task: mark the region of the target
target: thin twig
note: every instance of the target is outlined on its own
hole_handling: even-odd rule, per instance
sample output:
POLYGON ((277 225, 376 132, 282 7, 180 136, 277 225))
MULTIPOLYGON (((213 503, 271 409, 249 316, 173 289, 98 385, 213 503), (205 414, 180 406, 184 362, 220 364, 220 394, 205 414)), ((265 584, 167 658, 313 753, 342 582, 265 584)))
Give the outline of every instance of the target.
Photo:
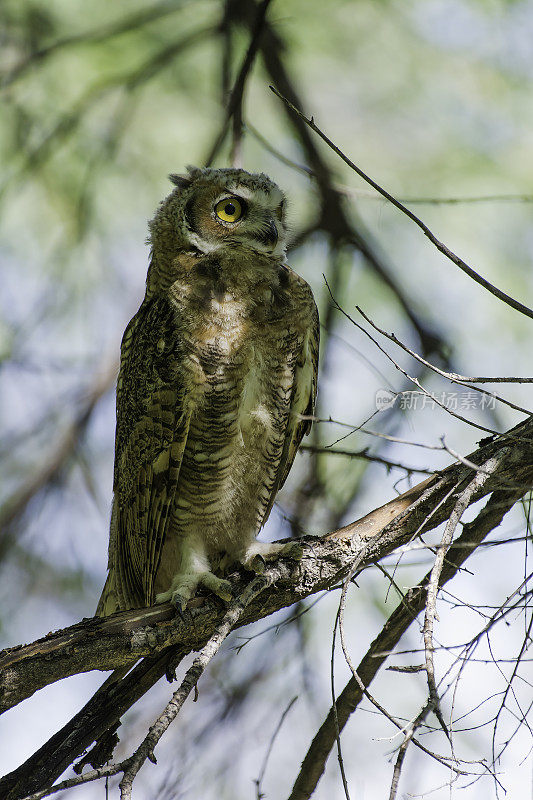
POLYGON ((412 350, 399 340, 394 333, 389 333, 382 329, 372 320, 363 311, 358 305, 356 309, 373 328, 391 341, 396 344, 418 361, 433 371, 450 380, 455 382, 480 383, 533 383, 533 377, 503 376, 464 376, 453 372, 445 371, 434 365, 412 350))
POLYGON ((221 622, 186 672, 184 679, 163 712, 151 727, 148 734, 131 757, 124 764, 125 768, 123 777, 120 783, 121 800, 130 800, 133 782, 140 769, 147 759, 155 763, 154 749, 167 729, 178 714, 186 699, 197 683, 211 659, 216 655, 222 644, 239 620, 249 603, 269 586, 276 578, 276 570, 273 568, 252 580, 236 600, 232 602, 221 622))
POLYGON ((261 800, 264 796, 262 789, 262 783, 265 775, 268 762, 275 741, 279 733, 288 714, 298 698, 298 696, 294 696, 289 703, 283 712, 269 743, 262 766, 261 767, 258 778, 254 782, 256 785, 256 796, 257 800, 261 800))
POLYGON ((435 676, 433 640, 433 630, 436 613, 436 600, 446 554, 452 542, 454 533, 464 512, 470 504, 473 497, 497 468, 504 453, 488 460, 483 465, 483 471, 476 470, 474 477, 459 497, 446 525, 428 581, 426 607, 423 631, 425 650, 425 658, 429 697, 432 709, 451 744, 451 738, 441 713, 435 676))
POLYGON ((368 453, 367 447, 358 451, 354 451, 335 449, 311 445, 301 445, 299 451, 319 454, 334 455, 365 460, 374 463, 378 463, 383 465, 388 469, 400 469, 410 474, 415 473, 429 474, 434 474, 436 470, 431 470, 427 468, 409 466, 402 463, 393 461, 380 456, 368 453))
POLYGON ((79 776, 65 780, 55 786, 22 797, 21 800, 41 800, 43 798, 80 785, 92 782, 101 778, 105 777, 106 779, 121 772, 121 764, 112 764, 96 769, 90 770, 79 776))
MULTIPOLYGON (((333 301, 337 309, 354 325, 369 338, 394 366, 400 372, 414 384, 418 387, 420 391, 434 402, 441 408, 452 416, 477 429, 493 434, 499 434, 495 430, 471 421, 449 408, 423 387, 419 380, 415 377, 408 374, 377 341, 367 330, 356 322, 340 305, 332 295, 333 301)), ((530 415, 530 411, 511 404, 511 405, 524 413, 530 415)), ((330 288, 324 275, 324 279, 329 290, 330 288)), ((478 391, 482 391, 475 387, 471 387, 478 391)))
MULTIPOLYGON (((412 622, 424 607, 429 574, 417 586, 412 588, 392 613, 356 669, 357 674, 365 687, 369 686, 388 656, 394 649, 412 622)), ((440 576, 440 585, 444 584, 452 578, 475 550, 477 546, 501 521, 505 515, 514 505, 520 495, 519 491, 509 492, 504 490, 495 492, 473 522, 467 524, 458 540, 451 548, 440 576)), ((334 709, 331 709, 311 743, 293 787, 289 800, 309 800, 323 774, 328 756, 335 745, 336 737, 334 709)), ((353 675, 336 701, 336 710, 340 731, 344 727, 364 695, 358 682, 353 675)))
POLYGON ((393 196, 378 184, 364 172, 339 149, 322 131, 314 122, 313 117, 308 118, 273 86, 269 86, 271 90, 295 113, 354 171, 392 204, 413 221, 423 232, 436 248, 471 278, 505 303, 526 316, 533 319, 533 310, 506 294, 481 276, 437 238, 423 221, 393 196))
POLYGON ((341 739, 341 727, 339 724, 337 709, 334 671, 334 664, 336 636, 341 610, 340 604, 337 613, 333 630, 330 663, 330 679, 334 725, 336 746, 337 750, 337 757, 346 800, 350 800, 349 795, 349 789, 345 772, 342 754, 341 739))
POLYGON ((404 738, 398 752, 394 767, 389 796, 389 800, 395 800, 396 796, 402 769, 406 753, 408 746, 413 739, 414 733, 420 726, 428 714, 431 710, 431 704, 429 701, 421 710, 415 719, 410 722, 404 729, 404 738))
POLYGON ((518 377, 492 377, 472 378, 445 371, 434 365, 409 348, 398 339, 395 334, 386 332, 370 319, 360 307, 356 306, 357 310, 363 317, 375 330, 400 347, 417 361, 436 373, 446 378, 452 382, 491 397, 517 410, 530 415, 531 411, 515 404, 491 392, 487 392, 472 384, 477 383, 533 383, 533 378, 526 377, 522 378, 518 377))

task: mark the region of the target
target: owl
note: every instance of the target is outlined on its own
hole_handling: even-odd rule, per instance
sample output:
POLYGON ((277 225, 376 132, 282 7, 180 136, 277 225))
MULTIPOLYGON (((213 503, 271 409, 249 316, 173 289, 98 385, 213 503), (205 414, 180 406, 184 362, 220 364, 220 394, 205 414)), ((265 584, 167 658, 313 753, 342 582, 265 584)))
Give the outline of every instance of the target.
POLYGON ((290 470, 303 435, 308 432, 316 393, 319 332, 317 309, 310 286, 285 263, 286 233, 285 196, 265 174, 251 174, 240 169, 203 169, 189 166, 187 174, 169 176, 175 188, 160 205, 149 225, 151 250, 144 301, 124 332, 117 389, 117 413, 113 496, 107 580, 97 610, 98 615, 170 601, 181 611, 200 585, 228 602, 233 594, 223 572, 234 562, 256 573, 264 571, 266 561, 278 557, 301 558, 301 547, 296 543, 263 543, 256 539, 290 470))

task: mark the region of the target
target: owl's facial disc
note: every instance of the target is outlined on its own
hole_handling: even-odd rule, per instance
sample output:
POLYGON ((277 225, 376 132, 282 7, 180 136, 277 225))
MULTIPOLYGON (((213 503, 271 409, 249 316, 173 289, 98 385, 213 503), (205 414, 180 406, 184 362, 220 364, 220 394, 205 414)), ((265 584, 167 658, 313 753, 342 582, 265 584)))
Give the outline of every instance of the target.
POLYGON ((263 176, 255 176, 229 170, 214 171, 213 175, 207 170, 188 187, 184 187, 184 216, 188 242, 203 253, 241 247, 274 257, 283 257, 286 245, 286 234, 284 205, 285 199, 280 189, 263 176))

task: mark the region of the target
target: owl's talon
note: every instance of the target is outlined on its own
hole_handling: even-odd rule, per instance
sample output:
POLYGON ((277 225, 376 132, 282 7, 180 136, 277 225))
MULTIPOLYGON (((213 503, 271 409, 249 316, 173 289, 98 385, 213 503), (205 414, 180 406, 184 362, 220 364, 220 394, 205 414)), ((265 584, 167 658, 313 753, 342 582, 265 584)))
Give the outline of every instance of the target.
POLYGON ((176 608, 177 612, 183 620, 184 614, 187 608, 187 605, 189 598, 183 595, 178 592, 173 592, 171 600, 172 605, 176 608))
POLYGON ((219 597, 225 602, 230 603, 234 598, 234 594, 232 585, 228 581, 224 581, 224 586, 218 589, 216 593, 218 597, 219 597))
POLYGON ((157 594, 155 600, 156 605, 166 602, 170 602, 176 609, 179 615, 183 618, 183 612, 185 611, 188 601, 191 598, 187 595, 185 595, 178 591, 170 589, 168 591, 157 594))
POLYGON ((260 554, 256 554, 247 564, 247 568, 257 574, 264 574, 266 567, 266 561, 264 557, 260 554))

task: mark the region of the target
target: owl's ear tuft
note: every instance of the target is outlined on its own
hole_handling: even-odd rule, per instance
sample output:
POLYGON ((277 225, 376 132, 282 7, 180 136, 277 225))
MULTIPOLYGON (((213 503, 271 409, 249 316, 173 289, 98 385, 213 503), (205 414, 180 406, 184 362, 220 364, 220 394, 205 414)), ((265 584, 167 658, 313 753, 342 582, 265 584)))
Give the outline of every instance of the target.
POLYGON ((191 183, 191 178, 190 176, 175 174, 169 174, 169 179, 174 185, 180 189, 187 188, 191 183))
POLYGON ((194 166, 195 165, 187 165, 187 170, 189 174, 191 180, 195 178, 200 175, 203 171, 202 168, 194 166))

